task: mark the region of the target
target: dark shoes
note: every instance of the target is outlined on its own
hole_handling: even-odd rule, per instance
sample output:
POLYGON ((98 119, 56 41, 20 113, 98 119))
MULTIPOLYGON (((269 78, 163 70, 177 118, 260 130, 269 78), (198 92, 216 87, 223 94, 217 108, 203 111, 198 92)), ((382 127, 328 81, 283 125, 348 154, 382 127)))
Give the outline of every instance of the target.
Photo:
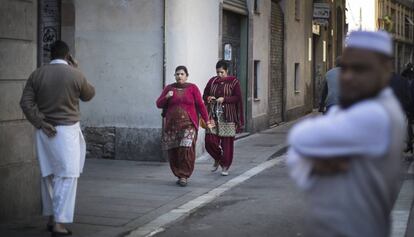
POLYGON ((54 225, 47 224, 47 231, 51 232, 51 236, 53 237, 68 236, 72 235, 72 231, 66 228, 66 231, 68 232, 58 232, 54 231, 54 225))
POLYGON ((73 234, 72 233, 69 229, 66 228, 67 232, 57 232, 52 230, 51 235, 53 237, 69 236, 73 234))

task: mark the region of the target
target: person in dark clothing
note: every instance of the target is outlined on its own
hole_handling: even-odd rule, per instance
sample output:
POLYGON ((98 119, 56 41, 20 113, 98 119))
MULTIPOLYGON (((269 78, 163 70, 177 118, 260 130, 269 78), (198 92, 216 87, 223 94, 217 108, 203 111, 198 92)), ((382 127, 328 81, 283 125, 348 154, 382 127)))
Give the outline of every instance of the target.
POLYGON ((321 96, 319 106, 319 112, 324 113, 325 113, 333 106, 337 105, 339 101, 339 80, 340 68, 341 58, 340 56, 336 58, 335 64, 336 66, 328 71, 325 76, 325 81, 323 90, 321 96))
POLYGON ((414 74, 414 67, 410 62, 406 67, 401 75, 394 72, 391 78, 390 83, 390 87, 391 87, 406 115, 408 121, 407 126, 407 140, 406 145, 405 152, 409 152, 413 153, 413 149, 412 140, 414 136, 413 130, 411 124, 413 112, 413 107, 412 94, 413 90, 412 85, 409 80, 414 74))

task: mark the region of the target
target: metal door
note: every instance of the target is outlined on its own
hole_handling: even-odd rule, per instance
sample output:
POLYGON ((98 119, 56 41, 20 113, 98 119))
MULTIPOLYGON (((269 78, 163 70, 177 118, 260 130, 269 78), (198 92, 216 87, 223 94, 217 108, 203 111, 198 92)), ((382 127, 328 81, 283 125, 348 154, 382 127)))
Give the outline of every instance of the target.
POLYGON ((228 11, 224 11, 223 16, 223 37, 222 41, 223 53, 223 58, 229 61, 229 74, 235 76, 239 78, 240 74, 240 56, 241 34, 241 16, 237 14, 228 11))
POLYGON ((269 125, 271 126, 279 123, 283 121, 284 85, 283 73, 284 63, 284 20, 283 13, 281 8, 278 3, 272 1, 271 16, 271 39, 270 62, 271 67, 270 70, 270 74, 269 105, 269 125))
POLYGON ((53 43, 57 40, 61 38, 61 0, 39 0, 39 31, 38 38, 39 36, 38 45, 38 66, 46 64, 50 62, 50 48, 53 43))

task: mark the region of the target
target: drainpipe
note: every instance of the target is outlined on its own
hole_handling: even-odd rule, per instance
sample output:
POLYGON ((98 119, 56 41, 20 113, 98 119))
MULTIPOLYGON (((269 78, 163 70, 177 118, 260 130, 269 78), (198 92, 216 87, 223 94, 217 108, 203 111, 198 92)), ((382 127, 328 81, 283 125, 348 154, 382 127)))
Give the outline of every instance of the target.
POLYGON ((163 57, 163 72, 162 85, 163 89, 166 85, 166 1, 168 0, 163 0, 163 47, 162 51, 163 57))

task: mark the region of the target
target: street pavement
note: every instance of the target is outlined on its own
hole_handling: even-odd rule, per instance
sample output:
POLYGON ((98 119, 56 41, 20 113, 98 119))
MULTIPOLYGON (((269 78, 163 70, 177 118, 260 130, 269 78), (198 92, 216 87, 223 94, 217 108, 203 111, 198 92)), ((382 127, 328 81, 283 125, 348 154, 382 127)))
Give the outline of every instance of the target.
MULTIPOLYGON (((304 237, 305 216, 307 208, 304 202, 304 195, 295 186, 288 175, 284 160, 286 155, 276 158, 283 160, 281 162, 229 191, 190 215, 186 218, 174 223, 155 236, 158 237, 190 237, 194 236, 203 237, 227 237, 231 236, 244 237, 304 237)), ((412 215, 407 229, 407 223, 402 220, 394 219, 394 224, 399 228, 394 231, 393 237, 410 237, 414 236, 414 216, 412 215)), ((412 207, 413 197, 413 185, 408 193, 400 192, 400 196, 409 195, 408 198, 404 197, 399 199, 396 206, 401 203, 410 202, 410 207, 404 207, 403 212, 409 212, 412 207)), ((404 162, 404 181, 410 182, 414 181, 414 177, 407 172, 410 162, 404 162)), ((400 210, 394 210, 393 213, 398 212, 400 210)))
MULTIPOLYGON (((222 177, 219 172, 213 173, 209 171, 213 161, 207 157, 198 158, 196 168, 188 186, 184 188, 178 187, 167 163, 88 159, 86 163, 85 172, 79 181, 75 223, 69 226, 76 237, 92 237, 151 236, 245 236, 303 236, 304 214, 306 210, 303 201, 303 194, 298 191, 288 176, 283 155, 286 151, 286 139, 287 133, 294 121, 244 138, 236 142, 234 163, 228 177, 222 177)), ((45 229, 45 219, 40 216, 26 220, 0 224, 0 237, 36 237, 51 236, 45 229)), ((407 236, 414 236, 414 218, 410 218, 407 236)), ((406 174, 406 180, 412 180, 414 175, 406 174)), ((409 213, 408 208, 403 214, 409 213)))
MULTIPOLYGON (((197 160, 196 167, 187 187, 178 187, 167 163, 87 159, 85 167, 85 172, 79 180, 78 193, 75 216, 75 223, 68 226, 76 237, 111 237, 127 235, 131 231, 184 204, 206 193, 266 161, 273 155, 286 150, 286 136, 289 129, 295 122, 291 122, 236 141, 235 148, 235 159, 228 177, 221 176, 219 172, 215 173, 210 172, 212 160, 204 157, 197 160)), ((0 236, 15 237, 36 237, 51 236, 45 229, 45 218, 40 217, 0 224, 0 236)))
POLYGON ((303 194, 299 192, 289 178, 287 172, 284 162, 268 169, 240 185, 234 188, 207 205, 193 213, 187 218, 174 224, 156 237, 185 237, 189 236, 208 237, 212 236, 219 237, 227 237, 231 236, 246 237, 263 237, 267 236, 288 237, 303 236, 304 216, 306 207, 304 204, 304 199, 303 194))

